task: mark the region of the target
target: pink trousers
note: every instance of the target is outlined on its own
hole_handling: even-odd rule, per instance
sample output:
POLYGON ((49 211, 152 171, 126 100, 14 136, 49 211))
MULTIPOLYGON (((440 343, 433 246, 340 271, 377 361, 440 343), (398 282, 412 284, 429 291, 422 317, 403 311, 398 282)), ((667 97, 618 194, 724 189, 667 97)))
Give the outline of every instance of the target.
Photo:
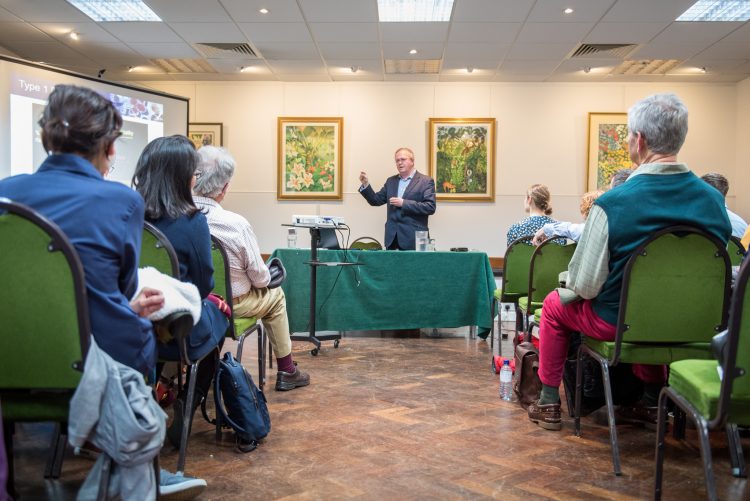
MULTIPOLYGON (((577 332, 597 340, 610 341, 615 339, 616 327, 600 318, 593 310, 590 300, 582 300, 566 305, 562 304, 556 290, 546 296, 543 305, 543 312, 540 324, 540 348, 539 377, 543 384, 558 388, 561 382, 564 368, 564 363, 567 357, 570 334, 577 332)), ((633 364, 633 374, 646 383, 662 383, 666 381, 665 365, 647 365, 633 364)))

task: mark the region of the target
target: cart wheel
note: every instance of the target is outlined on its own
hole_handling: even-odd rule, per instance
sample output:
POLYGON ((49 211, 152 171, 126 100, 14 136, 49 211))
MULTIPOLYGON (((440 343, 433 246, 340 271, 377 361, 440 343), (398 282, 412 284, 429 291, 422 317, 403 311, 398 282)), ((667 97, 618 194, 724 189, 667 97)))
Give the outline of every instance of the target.
POLYGON ((340 343, 340 339, 339 341, 338 339, 334 341, 334 348, 338 348, 340 343))
POLYGON ((311 350, 312 357, 313 356, 317 356, 319 352, 319 349, 317 348, 315 348, 311 350))

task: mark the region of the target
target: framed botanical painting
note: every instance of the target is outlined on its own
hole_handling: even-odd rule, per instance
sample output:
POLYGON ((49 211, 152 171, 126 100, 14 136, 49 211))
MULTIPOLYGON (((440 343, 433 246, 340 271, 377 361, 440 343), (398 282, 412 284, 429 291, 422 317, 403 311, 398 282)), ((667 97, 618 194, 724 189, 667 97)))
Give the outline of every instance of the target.
POLYGON ((590 112, 589 116, 588 149, 587 191, 608 189, 612 174, 617 170, 632 167, 632 162, 629 156, 628 144, 627 113, 600 113, 590 112))
POLYGON ((341 200, 342 193, 343 117, 278 117, 278 165, 277 198, 281 200, 341 200))
POLYGON ((429 123, 429 135, 430 175, 436 181, 436 199, 446 201, 494 201, 495 143, 495 118, 430 118, 429 123))
POLYGON ((194 144, 197 149, 204 145, 223 146, 223 123, 189 123, 188 128, 188 137, 194 144))

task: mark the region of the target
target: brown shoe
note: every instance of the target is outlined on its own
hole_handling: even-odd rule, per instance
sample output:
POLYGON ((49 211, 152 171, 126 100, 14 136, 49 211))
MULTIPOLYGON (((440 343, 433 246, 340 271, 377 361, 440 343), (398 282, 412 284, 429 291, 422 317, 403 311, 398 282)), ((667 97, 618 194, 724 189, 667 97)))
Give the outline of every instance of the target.
POLYGON ((295 372, 291 373, 282 371, 278 371, 275 387, 276 391, 286 391, 294 389, 298 387, 307 386, 310 382, 310 378, 309 374, 305 373, 300 370, 295 368, 295 372))
POLYGON ((658 414, 658 407, 654 406, 646 406, 641 400, 630 406, 620 406, 615 413, 616 422, 619 424, 630 424, 644 427, 652 431, 656 431, 658 414))
POLYGON ((561 417, 561 408, 560 403, 540 405, 538 400, 529 405, 527 410, 529 419, 543 428, 549 430, 559 430, 562 428, 561 417))

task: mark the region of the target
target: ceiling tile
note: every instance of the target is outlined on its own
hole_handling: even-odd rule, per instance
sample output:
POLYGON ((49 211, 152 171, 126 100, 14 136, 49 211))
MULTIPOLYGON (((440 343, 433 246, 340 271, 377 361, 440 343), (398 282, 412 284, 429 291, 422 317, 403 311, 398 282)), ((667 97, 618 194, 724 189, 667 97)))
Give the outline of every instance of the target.
POLYGON ((51 36, 58 39, 64 39, 68 42, 77 43, 68 37, 71 32, 75 32, 79 34, 80 38, 79 42, 96 43, 117 43, 119 40, 103 29, 95 22, 88 22, 84 23, 35 23, 35 26, 51 36))
POLYGON ((573 49, 574 45, 552 44, 514 44, 510 49, 506 57, 507 59, 522 60, 526 59, 531 60, 559 60, 567 56, 573 49))
POLYGON ((486 42, 508 44, 513 43, 521 25, 520 23, 457 23, 455 22, 451 24, 449 39, 450 42, 467 43, 482 43, 486 42))
POLYGON ((452 22, 521 22, 526 19, 531 8, 536 0, 459 0, 454 3, 454 8, 452 18, 452 22))
POLYGON ((19 22, 23 20, 17 16, 14 15, 5 9, 1 7, 0 8, 0 22, 19 22))
POLYGON ((476 60, 460 58, 445 58, 441 66, 441 74, 443 71, 460 70, 464 70, 468 67, 470 67, 477 71, 491 71, 493 72, 498 68, 499 60, 493 59, 485 60, 487 59, 480 59, 476 60))
POLYGON ((529 15, 527 22, 595 22, 599 20, 615 2, 615 0, 545 0, 536 2, 529 15), (566 14, 562 11, 567 8, 573 8, 574 12, 570 14, 566 14))
POLYGON ((316 41, 321 42, 379 42, 378 27, 378 23, 309 23, 310 28, 316 41))
POLYGON ((232 18, 237 22, 304 22, 304 19, 297 4, 296 0, 221 0, 221 3, 232 18), (259 12, 260 8, 268 8, 269 12, 266 15, 259 12))
POLYGON ((20 42, 15 44, 10 47, 13 51, 17 53, 23 58, 33 61, 43 61, 49 64, 58 65, 84 63, 93 63, 79 53, 58 42, 20 42))
POLYGON ((320 60, 320 55, 317 49, 313 43, 277 43, 264 42, 255 44, 263 56, 267 60, 320 60))
POLYGON ((306 60, 275 60, 268 63, 273 72, 277 74, 320 74, 327 75, 326 67, 322 62, 318 61, 318 62, 306 60))
POLYGON ((658 43, 679 43, 684 42, 713 44, 718 41, 739 27, 743 23, 727 22, 676 22, 671 24, 652 41, 658 43))
POLYGON ((744 43, 728 43, 720 42, 709 47, 696 56, 701 58, 722 59, 750 59, 750 47, 744 43))
POLYGON ((665 1, 643 0, 618 0, 601 20, 604 22, 657 22, 662 21, 669 22, 673 21, 694 4, 697 0, 673 0, 665 1))
POLYGON ((92 44, 84 43, 82 44, 77 44, 75 50, 95 61, 99 63, 106 63, 112 61, 126 65, 131 65, 143 63, 147 61, 146 57, 136 52, 124 44, 118 43, 100 43, 92 44))
POLYGON ((460 59, 471 60, 480 60, 495 61, 495 66, 503 58, 508 51, 510 45, 504 44, 469 44, 449 43, 445 49, 445 57, 452 60, 460 59))
POLYGON ((378 22, 377 8, 377 4, 375 0, 299 0, 300 5, 305 17, 308 22, 378 22))
POLYGON ((372 59, 377 59, 381 57, 380 46, 376 43, 319 43, 318 46, 322 55, 326 60, 331 59, 347 59, 351 58, 372 59))
POLYGON ((255 43, 260 42, 311 42, 312 40, 308 29, 306 23, 240 23, 239 28, 243 31, 247 38, 255 43))
POLYGON ((134 50, 146 57, 151 59, 162 58, 171 58, 188 59, 199 58, 200 56, 191 46, 185 43, 129 43, 128 45, 134 50))
POLYGON ((529 75, 532 74, 546 74, 552 72, 560 64, 560 60, 536 60, 532 61, 522 60, 506 60, 499 66, 499 73, 512 73, 529 75))
POLYGON ((526 23, 522 28, 516 40, 516 43, 576 43, 583 39, 586 34, 592 29, 594 23, 526 23))
POLYGON ((355 76, 361 73, 364 74, 382 74, 383 70, 383 62, 379 59, 326 59, 326 64, 330 73, 333 74, 344 73, 348 72, 351 76, 355 76), (350 69, 354 66, 359 68, 356 73, 352 73, 350 69))
POLYGON ((705 44, 678 43, 672 44, 650 44, 640 48, 630 54, 629 59, 676 59, 681 60, 686 59, 700 52, 705 48, 705 44))
POLYGON ((141 43, 152 42, 163 43, 172 42, 174 43, 183 41, 178 35, 164 23, 146 22, 110 22, 99 24, 106 30, 119 39, 125 42, 132 42, 141 43))
POLYGON ((440 59, 443 55, 444 44, 440 43, 420 43, 405 42, 401 43, 382 43, 383 55, 386 59, 415 59, 419 60, 430 59, 440 59), (417 49, 418 53, 414 55, 409 54, 410 49, 417 49))
POLYGON ((0 7, 4 7, 6 10, 23 19, 30 22, 86 22, 92 20, 80 11, 64 0, 0 0, 0 7))
POLYGON ((436 23, 431 22, 427 23, 390 23, 380 23, 380 28, 381 38, 383 42, 410 42, 414 41, 435 42, 442 42, 446 40, 448 31, 449 23, 442 22, 436 23))
POLYGON ((688 60, 682 65, 678 67, 689 67, 706 68, 707 73, 714 73, 718 72, 725 73, 734 73, 744 65, 748 60, 744 58, 740 59, 721 59, 705 58, 701 56, 697 56, 688 60))
POLYGON ((171 28, 186 41, 191 43, 202 42, 228 43, 235 42, 246 42, 246 36, 238 29, 234 23, 170 23, 171 28))
POLYGON ((149 7, 164 21, 169 23, 176 22, 229 22, 230 18, 218 0, 148 0, 149 7))
POLYGON ((722 42, 741 43, 750 43, 750 22, 746 22, 745 24, 727 36, 722 42))
POLYGON ((7 44, 18 42, 51 42, 52 38, 42 31, 31 24, 20 22, 2 22, 0 25, 0 33, 2 33, 2 43, 7 44))
POLYGON ((597 24, 583 40, 587 43, 594 43, 603 44, 610 43, 615 44, 619 43, 636 44, 648 42, 650 40, 665 28, 669 23, 606 23, 602 22, 597 24))

